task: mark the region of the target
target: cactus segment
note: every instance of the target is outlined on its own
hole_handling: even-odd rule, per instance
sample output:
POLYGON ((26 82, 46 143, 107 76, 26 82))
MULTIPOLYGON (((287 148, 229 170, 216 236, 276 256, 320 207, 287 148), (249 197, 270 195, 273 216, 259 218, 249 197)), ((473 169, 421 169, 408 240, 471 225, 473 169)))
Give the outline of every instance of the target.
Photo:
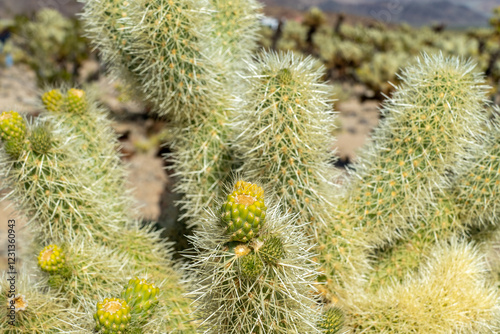
POLYGON ((26 311, 26 310, 28 306, 28 302, 26 299, 25 295, 19 294, 18 294, 13 297, 8 299, 7 307, 8 306, 13 305, 16 313, 22 311, 26 311))
POLYGON ((131 313, 149 314, 154 307, 158 302, 158 296, 160 289, 153 284, 144 279, 140 279, 136 277, 128 281, 128 285, 124 289, 122 293, 122 297, 128 304, 131 308, 131 313))
POLYGON ((48 272, 55 272, 63 268, 65 261, 65 254, 59 246, 55 245, 49 245, 45 247, 39 254, 38 259, 38 263, 41 269, 48 272))
POLYGON ((123 334, 127 328, 131 318, 130 307, 125 300, 117 298, 107 298, 97 304, 97 311, 94 315, 94 319, 97 321, 96 329, 101 330, 105 334, 123 334))
POLYGON ((40 154, 47 154, 53 145, 53 139, 52 134, 47 126, 45 124, 37 127, 33 130, 29 138, 31 144, 31 148, 36 152, 40 154))
POLYGON ((221 210, 222 218, 222 222, 226 228, 226 233, 230 235, 230 241, 238 241, 247 242, 255 237, 264 223, 267 209, 264 203, 263 194, 263 189, 254 184, 249 183, 242 181, 238 181, 235 186, 235 190, 228 196, 226 201, 222 206, 221 210))
POLYGON ((58 112, 60 111, 63 104, 63 96, 59 89, 54 89, 44 93, 41 98, 44 105, 47 111, 54 112, 58 112))
POLYGON ((325 330, 324 334, 335 334, 339 333, 342 328, 344 324, 345 320, 344 312, 338 307, 332 307, 324 312, 322 320, 319 325, 319 327, 325 330))
POLYGON ((251 280, 255 280, 259 275, 262 271, 264 267, 262 260, 253 252, 239 258, 239 268, 240 272, 244 278, 251 280))

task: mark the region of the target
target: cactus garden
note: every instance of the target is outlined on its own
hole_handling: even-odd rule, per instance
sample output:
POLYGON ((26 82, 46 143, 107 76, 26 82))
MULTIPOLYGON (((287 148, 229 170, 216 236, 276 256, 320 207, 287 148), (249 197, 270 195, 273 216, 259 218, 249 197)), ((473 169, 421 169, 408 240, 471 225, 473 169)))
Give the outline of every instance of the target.
POLYGON ((0 75, 17 67, 30 74, 35 86, 32 100, 0 101, 0 156, 1 204, 10 210, 1 216, 0 289, 0 333, 43 333, 146 334, 153 333, 272 334, 423 333, 452 334, 500 333, 500 106, 500 7, 492 11, 486 27, 463 30, 381 23, 353 24, 341 13, 333 25, 328 14, 315 7, 305 10, 301 20, 282 21, 275 30, 266 24, 266 8, 256 0, 79 0, 78 15, 72 19, 46 7, 31 17, 18 16, 0 26, 9 37, 0 43, 0 75), (360 108, 370 102, 377 106, 377 119, 365 141, 346 159, 342 155, 343 106, 354 99, 360 108), (146 214, 139 194, 151 192, 160 179, 151 175, 152 169, 169 180, 169 188, 155 204, 162 213, 146 214), (130 143, 136 130, 118 131, 125 122, 150 126, 145 140, 130 143), (154 152, 139 166, 133 157, 143 152, 154 152), (130 181, 146 173, 152 180, 146 185, 130 181), (106 98, 111 86, 116 99, 106 98))

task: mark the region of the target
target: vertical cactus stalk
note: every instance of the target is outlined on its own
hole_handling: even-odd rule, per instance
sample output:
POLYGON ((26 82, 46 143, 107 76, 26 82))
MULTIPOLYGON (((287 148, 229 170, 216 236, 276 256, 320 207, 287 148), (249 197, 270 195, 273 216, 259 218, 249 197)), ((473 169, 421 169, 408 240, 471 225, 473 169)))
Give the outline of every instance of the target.
POLYGON ((220 210, 208 212, 195 235, 191 238, 195 252, 191 269, 198 282, 191 294, 199 303, 197 313, 202 320, 202 329, 209 333, 321 333, 317 325, 320 311, 314 301, 312 281, 317 274, 313 268, 308 238, 303 233, 300 227, 279 212, 279 208, 272 205, 267 209, 268 202, 272 197, 265 196, 263 189, 259 186, 242 181, 238 181, 224 203, 220 203, 220 210))
POLYGON ((119 76, 123 72, 125 80, 130 73, 137 83, 137 88, 147 100, 151 102, 159 115, 168 117, 171 122, 174 140, 171 144, 174 153, 167 157, 180 180, 174 191, 185 194, 185 198, 178 203, 185 210, 184 217, 190 218, 187 225, 192 225, 193 219, 220 194, 221 186, 231 167, 227 123, 233 108, 232 97, 239 85, 235 69, 241 69, 242 58, 248 58, 255 44, 258 16, 256 12, 259 6, 254 0, 230 1, 221 0, 213 1, 167 1, 163 0, 130 2, 99 1, 89 0, 86 5, 84 17, 92 38, 119 76))
MULTIPOLYGON (((451 236, 458 231, 463 231, 465 227, 456 216, 455 208, 445 194, 449 191, 450 180, 449 175, 458 174, 461 159, 479 147, 477 140, 482 133, 482 127, 485 121, 484 105, 486 101, 486 87, 480 74, 474 72, 474 64, 455 58, 446 58, 441 55, 428 56, 424 54, 416 63, 402 71, 401 82, 391 98, 384 102, 382 109, 385 118, 374 134, 373 142, 362 152, 351 173, 352 181, 344 199, 337 204, 338 217, 351 227, 345 229, 338 222, 332 221, 330 231, 338 230, 348 234, 354 229, 355 233, 340 240, 349 240, 347 245, 369 253, 378 248, 380 265, 376 261, 372 266, 383 270, 369 278, 371 284, 378 287, 377 278, 384 279, 387 268, 391 274, 401 267, 417 268, 418 253, 428 252, 438 234, 446 232, 443 236, 451 236), (418 251, 405 247, 415 240, 418 251), (390 249, 399 239, 403 239, 395 249, 390 249)), ((326 268, 333 281, 340 281, 335 277, 342 277, 342 272, 337 272, 335 260, 330 266, 326 260, 326 268)), ((328 257, 333 251, 329 250, 325 253, 328 257)), ((401 276, 407 272, 401 268, 401 276)))

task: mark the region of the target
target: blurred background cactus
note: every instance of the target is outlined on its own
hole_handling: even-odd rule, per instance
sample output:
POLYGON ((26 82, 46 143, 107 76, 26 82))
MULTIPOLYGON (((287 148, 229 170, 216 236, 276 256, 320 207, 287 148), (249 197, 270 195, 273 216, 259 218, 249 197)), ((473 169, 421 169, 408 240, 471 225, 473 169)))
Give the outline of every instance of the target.
POLYGON ((75 19, 71 19, 67 18, 57 11, 53 9, 43 9, 37 12, 34 19, 29 21, 27 17, 18 16, 9 28, 12 35, 12 43, 19 49, 24 51, 16 56, 17 61, 27 63, 36 73, 40 85, 45 84, 51 84, 64 82, 74 82, 77 77, 79 69, 83 61, 89 57, 90 49, 87 40, 83 35, 80 22, 75 19))

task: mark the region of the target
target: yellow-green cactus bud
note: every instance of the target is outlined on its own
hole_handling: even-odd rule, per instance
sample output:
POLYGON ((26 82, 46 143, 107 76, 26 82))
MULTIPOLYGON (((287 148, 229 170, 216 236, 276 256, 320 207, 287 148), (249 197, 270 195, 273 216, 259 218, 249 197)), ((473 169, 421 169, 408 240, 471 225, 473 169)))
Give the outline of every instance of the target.
POLYGON ((17 112, 13 111, 3 112, 0 116, 0 136, 3 142, 15 141, 20 142, 24 140, 26 136, 26 123, 24 119, 17 112))
POLYGON ((335 334, 339 333, 342 328, 344 324, 344 313, 340 308, 336 307, 332 307, 327 310, 323 315, 322 320, 319 324, 319 327, 325 330, 324 334, 335 334))
POLYGON ((158 302, 158 296, 160 289, 153 284, 144 279, 140 279, 136 277, 128 281, 128 285, 124 289, 122 293, 122 297, 128 304, 131 308, 133 313, 149 314, 151 310, 158 302))
POLYGON ((240 272, 243 277, 251 280, 256 279, 263 269, 264 265, 260 258, 253 252, 239 258, 239 266, 240 272))
POLYGON ((266 214, 267 207, 265 206, 263 196, 264 192, 262 188, 250 183, 242 181, 238 181, 235 186, 235 190, 228 196, 226 201, 222 206, 221 210, 222 218, 222 222, 226 228, 226 233, 230 235, 231 241, 236 241, 247 242, 254 238, 264 223, 266 214))
POLYGON ((94 318, 97 322, 96 329, 101 331, 105 334, 121 334, 125 332, 131 319, 130 307, 125 300, 117 298, 107 298, 97 304, 97 312, 94 314, 94 318))
POLYGON ((7 154, 14 158, 18 158, 22 151, 23 151, 24 143, 23 141, 9 141, 5 143, 4 147, 7 154))
POLYGON ((28 308, 28 303, 25 296, 26 295, 18 294, 13 297, 9 298, 7 302, 7 306, 9 307, 12 305, 14 306, 14 310, 16 313, 20 311, 26 311, 27 306, 28 308))
POLYGON ((35 128, 32 132, 29 139, 32 149, 36 152, 40 154, 45 154, 52 148, 53 142, 52 134, 46 125, 42 125, 35 128))
POLYGON ((276 236, 272 236, 263 241, 262 245, 258 250, 262 260, 270 264, 275 264, 284 257, 285 253, 282 240, 276 236))
POLYGON ((59 90, 58 89, 54 89, 44 93, 41 98, 44 105, 47 110, 51 112, 59 112, 61 109, 63 101, 63 96, 59 90))
POLYGON ((87 108, 87 102, 84 90, 76 89, 73 88, 68 90, 66 100, 66 108, 68 112, 78 114, 84 114, 87 108))
POLYGON ((49 245, 45 247, 39 254, 38 259, 38 263, 42 270, 49 272, 54 272, 58 271, 64 267, 65 261, 65 255, 63 251, 59 246, 55 245, 49 245))

